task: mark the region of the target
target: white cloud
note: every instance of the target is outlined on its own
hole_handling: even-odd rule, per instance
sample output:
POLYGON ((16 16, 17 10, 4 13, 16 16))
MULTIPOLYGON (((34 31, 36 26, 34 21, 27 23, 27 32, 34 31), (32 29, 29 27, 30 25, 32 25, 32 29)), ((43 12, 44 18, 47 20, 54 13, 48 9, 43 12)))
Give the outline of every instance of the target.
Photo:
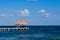
POLYGON ((38 11, 39 13, 45 17, 51 17, 49 18, 56 17, 56 15, 51 14, 47 12, 47 11, 43 9, 43 10, 38 11))
POLYGON ((0 17, 4 17, 15 16, 29 16, 29 10, 27 9, 19 10, 21 9, 17 10, 14 10, 10 9, 12 10, 8 9, 10 10, 7 9, 3 9, 5 10, 3 12, 5 13, 1 13, 0 12, 0 17), (13 13, 18 13, 14 15, 13 14, 13 13), (6 10, 7 10, 9 11, 7 12, 5 11, 6 10))
POLYGON ((47 13, 47 11, 43 9, 37 12, 39 12, 39 13, 46 17, 49 17, 50 15, 51 14, 47 13))
POLYGON ((29 10, 27 9, 22 10, 20 12, 21 14, 19 15, 24 16, 29 16, 29 10))
POLYGON ((50 17, 50 14, 49 13, 45 13, 44 16, 46 17, 50 17))
POLYGON ((43 9, 38 12, 43 13, 47 12, 45 11, 47 10, 43 10, 43 9))
POLYGON ((0 14, 0 17, 4 17, 13 16, 13 14, 0 14))

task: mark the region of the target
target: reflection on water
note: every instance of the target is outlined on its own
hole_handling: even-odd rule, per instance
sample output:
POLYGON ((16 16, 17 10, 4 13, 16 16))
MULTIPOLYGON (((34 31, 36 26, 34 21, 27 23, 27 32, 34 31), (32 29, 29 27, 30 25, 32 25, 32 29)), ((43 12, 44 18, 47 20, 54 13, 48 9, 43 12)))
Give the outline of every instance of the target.
POLYGON ((60 27, 52 26, 54 27, 42 26, 36 26, 38 27, 34 26, 27 26, 31 29, 23 31, 16 31, 14 30, 10 32, 0 32, 0 40, 60 40, 60 27))

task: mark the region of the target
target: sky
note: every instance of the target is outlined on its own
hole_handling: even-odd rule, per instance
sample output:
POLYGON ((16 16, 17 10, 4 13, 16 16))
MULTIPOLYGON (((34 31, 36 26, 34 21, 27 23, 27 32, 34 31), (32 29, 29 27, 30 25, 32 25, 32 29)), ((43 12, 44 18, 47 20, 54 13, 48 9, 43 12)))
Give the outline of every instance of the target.
POLYGON ((60 0, 0 0, 0 25, 15 25, 17 21, 21 19, 21 18, 25 20, 28 24, 29 25, 60 25, 60 0))

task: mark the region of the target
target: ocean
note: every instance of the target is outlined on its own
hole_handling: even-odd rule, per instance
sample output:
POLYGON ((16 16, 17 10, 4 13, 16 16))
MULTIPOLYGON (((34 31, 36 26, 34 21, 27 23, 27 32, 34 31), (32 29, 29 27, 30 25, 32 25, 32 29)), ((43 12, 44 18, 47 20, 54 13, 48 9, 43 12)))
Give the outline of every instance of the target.
MULTIPOLYGON (((28 29, 30 30, 20 30, 16 31, 18 30, 13 30, 9 31, 5 30, 2 32, 0 32, 0 40, 60 40, 60 26, 25 26, 30 28, 28 29)), ((15 26, 0 26, 0 28, 12 28, 17 27, 15 26)), ((24 26, 17 26, 19 27, 26 27, 24 26)))

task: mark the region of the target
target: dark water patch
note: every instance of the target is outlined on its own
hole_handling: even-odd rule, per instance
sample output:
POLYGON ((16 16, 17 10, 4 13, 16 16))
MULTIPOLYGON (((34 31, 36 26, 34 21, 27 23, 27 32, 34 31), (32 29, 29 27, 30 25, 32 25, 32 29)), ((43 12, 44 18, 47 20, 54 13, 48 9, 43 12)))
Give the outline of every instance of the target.
MULTIPOLYGON (((6 32, 8 31, 0 32, 0 40, 60 40, 60 26, 26 26, 29 27, 29 30, 23 30, 18 31, 16 30, 10 31, 6 32), (22 37, 22 35, 23 35, 23 36, 22 37), (30 36, 27 36, 28 35, 30 36)), ((0 28, 15 28, 16 26, 0 26, 0 28)), ((17 26, 19 27, 26 27, 24 26, 17 26)))

